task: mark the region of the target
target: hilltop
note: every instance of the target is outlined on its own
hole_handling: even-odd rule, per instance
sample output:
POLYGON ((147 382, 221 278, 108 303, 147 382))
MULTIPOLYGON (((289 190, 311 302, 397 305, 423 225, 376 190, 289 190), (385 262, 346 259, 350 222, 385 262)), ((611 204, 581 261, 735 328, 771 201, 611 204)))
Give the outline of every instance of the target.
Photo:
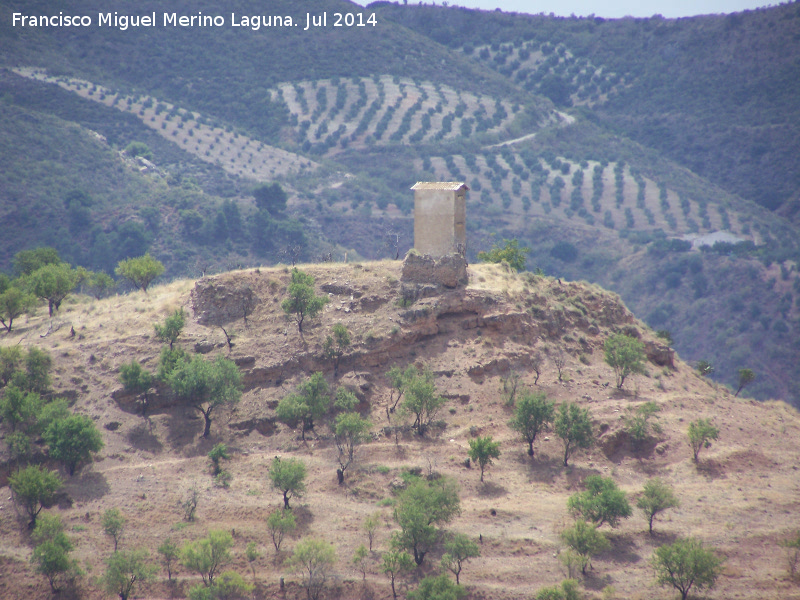
MULTIPOLYGON (((54 359, 53 394, 70 398, 73 411, 89 415, 101 429, 106 446, 93 463, 70 479, 55 511, 64 518, 81 566, 90 573, 82 583, 83 598, 103 598, 92 582, 112 548, 99 523, 104 510, 117 506, 129 521, 121 547, 145 546, 151 553, 167 535, 179 542, 201 538, 213 527, 234 531, 233 568, 249 578, 244 548, 253 540, 265 556, 255 564, 256 598, 277 595, 279 577, 286 577, 288 598, 304 597, 293 576, 275 561, 263 518, 282 501, 269 486, 265 474, 274 455, 301 458, 309 467, 308 494, 294 503, 300 531, 285 545, 291 550, 299 537, 313 534, 334 543, 339 558, 332 586, 336 597, 359 599, 365 592, 350 559, 356 547, 367 540, 360 524, 376 510, 382 515, 375 548, 385 550, 392 530, 392 490, 412 468, 452 476, 459 481, 462 512, 447 528, 482 538, 481 557, 468 562, 461 577, 472 598, 522 599, 562 580, 558 533, 570 522, 565 501, 589 474, 609 476, 634 497, 649 477, 660 476, 674 487, 681 504, 658 521, 655 538, 648 537, 646 521, 637 513, 608 535, 613 547, 596 559, 583 584, 587 598, 600 598, 602 588, 612 585, 618 598, 649 598, 656 594, 649 562, 654 547, 686 535, 697 536, 727 559, 712 598, 800 598, 797 588, 787 581, 780 540, 796 528, 800 415, 786 404, 733 398, 729 389, 702 378, 676 355, 672 367, 648 362, 646 372, 616 391, 613 372, 603 361, 603 342, 615 331, 637 336, 657 351, 660 341, 616 296, 592 284, 511 272, 498 265, 472 265, 467 288, 445 289, 402 282, 399 261, 301 265, 330 300, 320 318, 304 326, 302 337, 280 308, 291 273, 286 266, 236 271, 197 280, 180 280, 142 292, 97 301, 78 296, 66 301, 53 324, 41 313, 21 320, 3 344, 45 348, 54 359), (122 391, 118 378, 120 364, 135 358, 154 371, 161 348, 151 326, 182 306, 190 318, 177 344, 188 352, 231 357, 242 371, 245 393, 236 408, 216 413, 210 438, 201 439, 202 421, 193 410, 175 404, 162 386, 152 398, 147 418, 141 418, 136 400, 122 391), (327 417, 301 442, 299 429, 291 429, 275 420, 276 403, 314 371, 322 371, 330 386, 347 385, 358 395, 358 409, 373 422, 373 440, 362 447, 344 486, 336 485, 336 454, 327 417), (552 433, 538 442, 534 461, 506 423, 511 417, 501 386, 513 371, 521 375, 521 384, 559 402, 575 402, 590 411, 598 446, 575 456, 569 469, 562 466, 562 445, 552 433), (428 365, 447 404, 424 439, 387 419, 388 368, 428 365), (624 434, 622 416, 649 400, 659 405, 660 435, 636 454, 624 434), (464 467, 469 439, 488 434, 500 441, 502 454, 480 485, 478 471, 464 467), (695 466, 685 437, 689 421, 710 417, 721 434, 695 466), (353 341, 335 376, 331 360, 322 358, 322 344, 335 322, 345 324, 353 341), (206 454, 219 441, 232 450, 230 489, 213 487, 206 454), (192 485, 201 491, 197 522, 185 523, 179 504, 192 485), (248 287, 258 300, 245 325, 237 310, 236 293, 248 287), (535 385, 530 359, 537 351, 545 358, 541 376, 535 385), (554 361, 558 356, 566 360, 560 382, 554 361), (234 335, 231 349, 219 324, 234 335)), ((0 517, 4 577, 0 587, 2 596, 46 595, 47 585, 29 566, 30 544, 23 519, 5 502, 0 517)), ((182 569, 175 589, 161 582, 148 588, 150 598, 184 594, 195 578, 182 569)), ((389 586, 372 561, 367 581, 369 593, 388 598, 389 586)), ((421 570, 429 574, 440 554, 437 548, 421 570)), ((664 364, 664 351, 651 354, 664 364)))

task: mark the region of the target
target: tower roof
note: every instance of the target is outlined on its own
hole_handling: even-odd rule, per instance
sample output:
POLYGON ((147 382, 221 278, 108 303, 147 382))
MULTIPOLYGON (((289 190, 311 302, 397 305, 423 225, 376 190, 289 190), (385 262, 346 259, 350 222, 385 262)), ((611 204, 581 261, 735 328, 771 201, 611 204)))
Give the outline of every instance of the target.
POLYGON ((437 190, 452 191, 469 190, 468 186, 463 182, 417 182, 409 189, 414 190, 437 190))

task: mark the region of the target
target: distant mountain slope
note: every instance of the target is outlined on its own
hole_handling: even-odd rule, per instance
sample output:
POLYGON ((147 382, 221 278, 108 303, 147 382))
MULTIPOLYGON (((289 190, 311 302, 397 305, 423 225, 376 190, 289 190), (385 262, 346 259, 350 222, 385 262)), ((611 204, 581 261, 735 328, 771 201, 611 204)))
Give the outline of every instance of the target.
MULTIPOLYGON (((729 190, 773 210, 800 197, 800 29, 800 4, 795 3, 725 16, 708 16, 669 20, 657 16, 647 19, 558 18, 471 10, 452 7, 374 3, 379 14, 453 48, 461 48, 480 61, 481 46, 488 45, 495 55, 513 54, 526 43, 564 48, 579 59, 614 72, 624 83, 594 107, 594 117, 609 128, 665 153, 670 158, 729 190)), ((547 76, 545 91, 553 99, 571 104, 575 72, 555 64, 547 76)), ((509 61, 489 60, 485 63, 512 76, 509 61)), ((524 78, 511 78, 523 87, 533 73, 524 78)))

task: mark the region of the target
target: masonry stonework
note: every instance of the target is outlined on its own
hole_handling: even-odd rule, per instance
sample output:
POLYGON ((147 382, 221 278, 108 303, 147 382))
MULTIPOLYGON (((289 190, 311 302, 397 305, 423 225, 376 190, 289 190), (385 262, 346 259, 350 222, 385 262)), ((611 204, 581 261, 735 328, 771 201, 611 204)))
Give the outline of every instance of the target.
POLYGON ((466 255, 466 209, 465 196, 469 188, 462 182, 418 182, 411 188, 415 193, 414 220, 414 247, 420 254, 439 257, 451 254, 466 255))

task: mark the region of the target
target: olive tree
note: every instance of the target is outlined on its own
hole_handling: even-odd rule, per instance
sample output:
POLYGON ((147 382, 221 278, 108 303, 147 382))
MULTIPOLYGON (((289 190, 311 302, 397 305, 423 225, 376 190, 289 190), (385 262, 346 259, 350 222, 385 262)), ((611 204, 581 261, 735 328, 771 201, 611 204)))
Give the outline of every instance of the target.
POLYGON ((343 483, 344 479, 344 474, 346 470, 354 460, 357 447, 369 439, 370 422, 360 417, 359 413, 345 413, 337 415, 334 432, 335 434, 335 442, 338 452, 338 460, 340 467, 339 474, 339 484, 343 483))
POLYGON ((301 540, 296 546, 292 556, 288 559, 287 564, 291 569, 302 574, 302 585, 306 588, 308 600, 317 600, 320 596, 327 580, 331 574, 331 570, 336 561, 336 553, 333 545, 328 542, 308 537, 301 540))
POLYGON ((612 528, 618 526, 620 519, 631 517, 632 511, 625 492, 619 489, 613 479, 595 475, 586 477, 584 483, 586 490, 573 495, 568 500, 568 508, 575 515, 600 527, 605 523, 609 524, 612 528))
POLYGON ((168 581, 169 579, 171 582, 172 568, 175 563, 180 557, 180 548, 174 543, 172 539, 168 537, 158 546, 157 551, 161 556, 161 560, 168 574, 168 581))
POLYGON ((114 542, 114 552, 117 552, 119 539, 121 538, 125 528, 126 520, 118 508, 113 508, 105 511, 102 517, 101 522, 104 533, 112 538, 114 542))
POLYGON ((457 584, 460 584, 460 574, 464 564, 468 560, 480 556, 480 547, 475 541, 464 534, 457 533, 445 543, 445 553, 440 561, 443 568, 450 571, 455 575, 457 584))
POLYGON ((562 532, 560 536, 562 540, 579 558, 582 573, 585 574, 587 566, 591 566, 591 558, 608 548, 610 544, 603 534, 599 531, 596 526, 583 520, 577 520, 573 526, 566 529, 562 532))
POLYGON ((380 569, 390 580, 393 597, 393 600, 397 600, 397 595, 395 587, 395 579, 403 573, 413 570, 415 565, 411 557, 406 551, 391 550, 382 554, 382 563, 380 569))
POLYGON ((637 499, 637 506, 643 513, 649 524, 649 532, 652 537, 653 534, 653 521, 658 514, 668 509, 678 507, 680 503, 674 495, 672 488, 659 478, 654 478, 649 480, 645 483, 642 495, 637 499))
POLYGON ((686 600, 690 590, 694 587, 699 590, 713 588, 720 573, 723 561, 715 555, 713 551, 706 549, 699 540, 692 538, 682 538, 677 540, 672 544, 662 546, 656 549, 652 558, 651 564, 655 572, 657 583, 662 586, 669 585, 678 590, 681 594, 682 600, 686 600))
POLYGON ((164 265, 147 252, 144 256, 122 260, 118 264, 115 270, 117 275, 129 281, 136 287, 140 289, 146 294, 148 288, 152 281, 164 273, 164 265))
POLYGON ((29 528, 34 529, 37 517, 43 508, 52 502, 56 493, 63 485, 61 480, 57 473, 45 469, 37 465, 31 465, 9 476, 9 484, 14 496, 14 501, 22 505, 30 519, 29 528))
POLYGON ((315 372, 311 377, 307 378, 298 386, 298 390, 294 393, 281 399, 278 404, 276 414, 278 420, 293 427, 298 421, 302 424, 301 436, 304 441, 306 431, 314 427, 314 420, 320 418, 329 410, 330 402, 330 392, 329 387, 321 372, 315 372))
POLYGON ((697 463, 700 451, 704 448, 711 447, 711 440, 717 440, 719 435, 719 429, 714 426, 709 419, 700 419, 690 423, 688 431, 689 443, 692 449, 694 462, 697 463))
POLYGON ((516 406, 513 419, 509 422, 509 426, 518 433, 528 445, 528 456, 534 457, 533 445, 538 434, 547 430, 554 420, 555 406, 553 402, 549 402, 543 392, 523 392, 516 406))
POLYGON ((59 583, 64 579, 76 576, 80 573, 76 561, 70 558, 69 554, 74 548, 74 544, 64 531, 64 526, 59 515, 42 515, 33 532, 32 537, 35 544, 31 558, 31 562, 35 565, 36 572, 46 576, 53 592, 59 592, 59 583))
POLYGON ((486 467, 492 464, 493 460, 500 457, 499 442, 494 442, 492 436, 488 436, 480 437, 469 440, 469 448, 468 455, 472 461, 478 464, 481 472, 480 481, 484 482, 484 472, 486 467))
POLYGON ((52 317, 54 312, 58 310, 62 302, 66 297, 76 286, 78 282, 78 273, 66 263, 46 264, 23 278, 24 286, 32 295, 48 302, 49 316, 52 317))
POLYGON ((743 368, 738 370, 737 374, 738 376, 738 386, 734 396, 737 397, 744 387, 745 387, 754 381, 756 377, 754 371, 748 368, 743 368))
POLYGON ((128 551, 118 551, 114 553, 106 559, 106 569, 101 579, 107 593, 119 595, 120 600, 127 600, 135 591, 137 585, 147 582, 155 573, 156 567, 148 562, 149 555, 145 549, 136 549, 128 551))
POLYGON ((615 334, 605 341, 604 348, 605 362, 614 370, 616 377, 616 387, 621 390, 625 381, 630 375, 643 373, 645 360, 644 345, 639 339, 622 334, 615 334))
POLYGON ((210 433, 212 411, 218 407, 228 404, 235 404, 240 400, 242 387, 241 374, 234 362, 221 356, 210 362, 199 355, 179 362, 169 375, 167 380, 176 397, 202 414, 205 420, 203 437, 207 438, 210 433))
POLYGON ((85 415, 74 414, 67 417, 54 420, 43 433, 43 437, 49 448, 50 457, 63 462, 70 476, 74 475, 79 464, 88 461, 91 457, 91 453, 100 451, 104 446, 101 435, 91 418, 85 415))
POLYGON ((14 320, 27 312, 35 305, 36 298, 21 289, 13 286, 8 288, 0 294, 0 324, 6 329, 7 333, 11 333, 14 320))
POLYGON ((130 393, 136 395, 143 394, 144 398, 142 406, 143 408, 143 414, 145 414, 148 406, 148 393, 153 386, 154 382, 154 377, 149 371, 145 370, 137 360, 133 359, 128 363, 123 363, 120 367, 120 380, 125 390, 130 393))
POLYGON ((273 487, 283 494, 284 506, 285 509, 290 509, 289 500, 293 497, 301 498, 306 489, 305 485, 306 469, 305 465, 301 460, 292 458, 286 459, 275 457, 272 462, 269 472, 269 477, 273 487))
POLYGON ((168 343, 171 351, 175 342, 182 332, 185 325, 185 313, 183 308, 176 310, 169 316, 165 320, 163 324, 154 324, 156 338, 165 343, 168 343))
POLYGON ((296 527, 296 523, 294 515, 290 509, 286 508, 281 508, 272 512, 267 518, 267 526, 271 536, 276 553, 280 551, 280 547, 285 536, 290 534, 296 527))
POLYGON ((210 530, 207 537, 194 541, 187 542, 183 547, 181 553, 181 562, 187 569, 197 572, 201 577, 204 585, 208 587, 213 585, 215 577, 224 565, 231 561, 230 549, 233 545, 233 539, 230 531, 220 530, 210 530))
POLYGON ((591 420, 588 409, 582 409, 575 403, 564 403, 559 406, 554 425, 555 432, 564 444, 564 466, 568 466, 568 460, 577 448, 591 448, 594 444, 594 436, 591 425, 591 420))
POLYGON ((298 326, 298 330, 302 335, 302 327, 306 318, 312 319, 317 316, 330 299, 326 296, 316 296, 314 288, 314 277, 295 268, 291 272, 291 280, 287 291, 290 296, 281 303, 282 308, 287 315, 295 320, 298 326))
POLYGON ((447 400, 438 394, 435 387, 433 373, 426 368, 421 372, 411 376, 405 380, 403 385, 404 397, 400 407, 404 414, 412 414, 415 418, 412 427, 419 435, 423 435, 429 425, 447 400))
POLYGON ((394 549, 411 551, 417 565, 421 565, 427 553, 439 539, 440 532, 437 526, 445 524, 460 513, 460 503, 457 484, 454 480, 444 477, 430 482, 422 480, 414 481, 398 496, 395 506, 394 517, 401 529, 393 535, 392 544, 394 549))
POLYGON ((335 323, 332 328, 332 335, 327 336, 323 346, 323 356, 327 359, 332 360, 334 365, 334 377, 338 376, 339 361, 351 344, 350 334, 345 325, 341 323, 335 323))

